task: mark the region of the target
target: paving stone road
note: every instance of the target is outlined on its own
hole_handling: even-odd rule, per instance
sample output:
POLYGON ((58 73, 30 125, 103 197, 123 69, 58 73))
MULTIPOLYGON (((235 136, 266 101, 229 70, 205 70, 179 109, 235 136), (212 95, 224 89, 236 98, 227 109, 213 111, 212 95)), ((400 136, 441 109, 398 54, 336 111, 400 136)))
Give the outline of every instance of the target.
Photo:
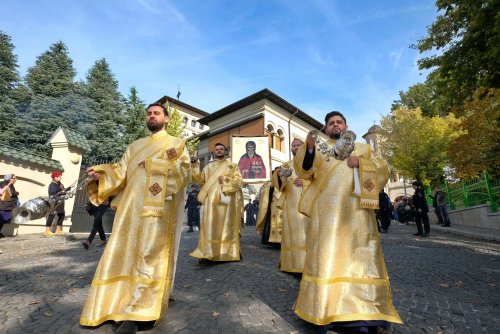
MULTIPOLYGON (((382 235, 384 253, 392 285, 393 301, 405 324, 393 327, 393 333, 458 333, 500 333, 500 245, 434 232, 431 238, 413 238, 414 227, 397 225, 390 228, 390 234, 382 235)), ((297 317, 292 310, 299 286, 298 278, 277 270, 279 251, 260 244, 253 227, 246 227, 242 239, 243 261, 206 266, 199 265, 197 260, 187 255, 196 247, 198 233, 183 233, 173 296, 165 319, 155 328, 149 328, 139 333, 314 333, 314 328, 297 317)), ((102 249, 93 246, 86 252, 81 245, 81 240, 69 240, 59 236, 45 237, 32 235, 31 240, 16 245, 16 239, 10 239, 8 248, 4 239, 0 240, 0 248, 4 251, 0 256, 0 334, 43 333, 75 333, 90 334, 113 333, 113 325, 107 324, 95 329, 81 328, 78 323, 82 306, 102 249)))

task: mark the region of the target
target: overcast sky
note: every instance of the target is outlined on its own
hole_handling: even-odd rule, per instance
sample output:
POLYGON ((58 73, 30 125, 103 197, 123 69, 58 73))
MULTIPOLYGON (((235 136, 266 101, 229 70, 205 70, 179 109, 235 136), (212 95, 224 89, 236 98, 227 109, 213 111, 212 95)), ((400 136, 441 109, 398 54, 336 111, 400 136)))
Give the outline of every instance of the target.
POLYGON ((182 101, 208 112, 214 112, 265 87, 322 122, 325 114, 333 109, 345 113, 350 128, 360 136, 383 115, 387 114, 399 91, 425 79, 415 64, 420 54, 408 47, 426 35, 426 29, 437 15, 433 0, 182 0, 174 1, 156 0, 1 0, 0 5, 0 29, 12 37, 22 77, 34 63, 37 57, 57 41, 63 41, 67 46, 77 72, 77 79, 83 79, 94 62, 102 58, 107 60, 120 86, 120 91, 126 96, 132 86, 136 87, 142 100, 149 104, 167 94, 175 98, 179 86, 182 101))

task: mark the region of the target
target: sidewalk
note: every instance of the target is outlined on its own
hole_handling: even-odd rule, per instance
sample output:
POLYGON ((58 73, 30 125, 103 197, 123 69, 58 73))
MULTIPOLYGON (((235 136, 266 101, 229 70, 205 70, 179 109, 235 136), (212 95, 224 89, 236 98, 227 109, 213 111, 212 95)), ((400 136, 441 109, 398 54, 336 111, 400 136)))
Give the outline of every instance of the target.
POLYGON ((433 230, 436 231, 458 235, 463 236, 469 238, 477 239, 485 241, 489 241, 500 242, 500 230, 496 230, 481 228, 459 225, 452 225, 449 227, 445 227, 441 225, 431 224, 431 234, 433 230))

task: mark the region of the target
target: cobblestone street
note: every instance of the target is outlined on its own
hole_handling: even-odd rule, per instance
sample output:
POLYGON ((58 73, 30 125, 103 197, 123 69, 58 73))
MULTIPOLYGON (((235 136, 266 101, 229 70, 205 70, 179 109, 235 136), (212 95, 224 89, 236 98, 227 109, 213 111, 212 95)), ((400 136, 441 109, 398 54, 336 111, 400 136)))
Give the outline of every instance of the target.
MULTIPOLYGON (((413 238, 414 227, 397 225, 391 228, 389 233, 382 236, 385 257, 392 285, 393 302, 405 324, 393 327, 393 333, 500 333, 500 275, 500 245, 436 232, 429 238, 413 238)), ((314 333, 314 329, 295 315, 292 310, 299 286, 299 279, 277 270, 279 251, 262 245, 253 227, 246 227, 242 239, 243 262, 203 266, 187 255, 196 247, 198 233, 183 233, 173 296, 166 317, 156 328, 144 330, 139 333, 314 333)), ((16 247, 16 238, 1 239, 0 246, 4 253, 0 255, 0 333, 113 333, 113 325, 106 324, 96 329, 81 328, 77 322, 102 249, 92 245, 88 251, 83 250, 80 240, 72 240, 59 236, 45 238, 41 235, 23 243, 23 247, 16 247)))

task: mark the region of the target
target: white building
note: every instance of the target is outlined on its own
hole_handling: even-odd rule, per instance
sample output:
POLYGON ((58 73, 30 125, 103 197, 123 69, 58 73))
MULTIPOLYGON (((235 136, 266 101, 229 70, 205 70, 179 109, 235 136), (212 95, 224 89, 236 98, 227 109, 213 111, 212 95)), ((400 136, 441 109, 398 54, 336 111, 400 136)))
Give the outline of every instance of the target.
POLYGON ((174 108, 182 115, 183 119, 183 123, 186 127, 184 133, 183 132, 184 137, 190 137, 194 135, 197 135, 208 130, 209 130, 208 126, 199 122, 198 120, 203 117, 208 115, 208 113, 204 111, 190 105, 168 96, 165 96, 156 102, 163 105, 168 102, 169 108, 174 108))

